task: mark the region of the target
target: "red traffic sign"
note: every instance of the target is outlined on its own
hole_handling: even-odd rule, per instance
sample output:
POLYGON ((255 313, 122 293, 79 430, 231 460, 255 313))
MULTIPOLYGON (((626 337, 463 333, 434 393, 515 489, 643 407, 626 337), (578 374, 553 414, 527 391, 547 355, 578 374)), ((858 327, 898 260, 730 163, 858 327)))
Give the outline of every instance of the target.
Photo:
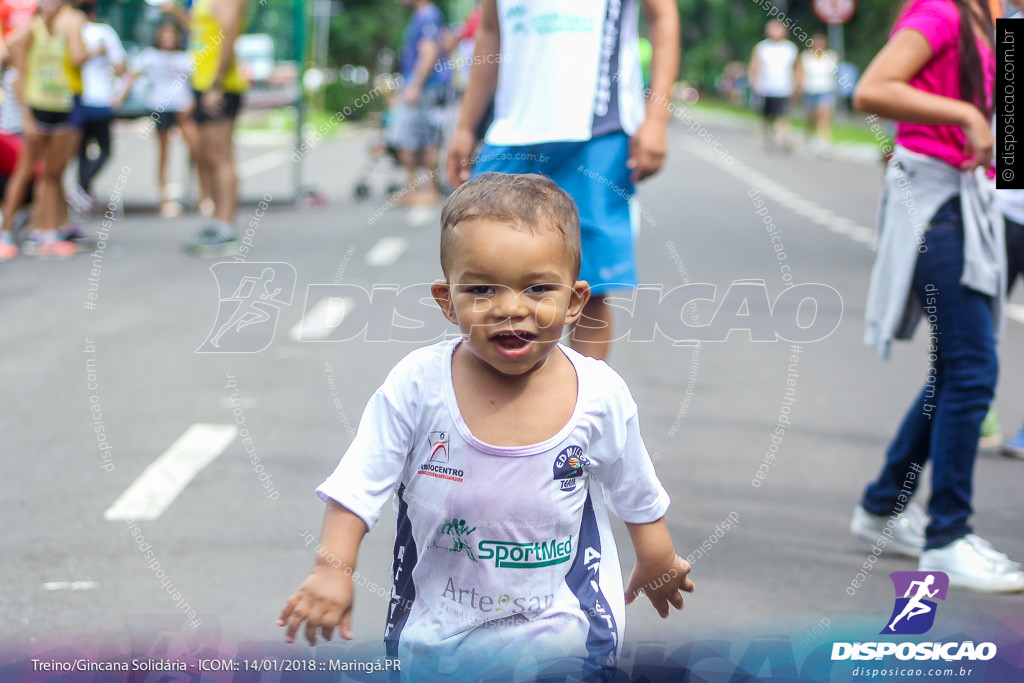
POLYGON ((813 0, 813 8, 816 15, 822 22, 832 25, 838 25, 845 24, 854 14, 856 7, 855 0, 813 0))

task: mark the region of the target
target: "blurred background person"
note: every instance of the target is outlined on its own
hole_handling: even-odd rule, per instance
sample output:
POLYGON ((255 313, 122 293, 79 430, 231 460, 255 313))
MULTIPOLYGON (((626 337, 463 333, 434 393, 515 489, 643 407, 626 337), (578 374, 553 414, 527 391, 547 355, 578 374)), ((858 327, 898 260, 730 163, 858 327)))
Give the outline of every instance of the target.
POLYGON ((235 160, 234 135, 236 121, 248 83, 239 70, 233 47, 243 31, 249 0, 195 0, 189 9, 189 29, 194 65, 192 84, 194 95, 193 117, 198 129, 198 163, 207 177, 214 204, 213 220, 202 228, 196 236, 185 244, 185 251, 199 257, 214 257, 232 254, 237 248, 237 238, 234 225, 238 206, 239 186, 235 160))
POLYGON ((0 101, 0 132, 21 134, 22 130, 22 105, 19 100, 15 87, 17 72, 6 42, 21 28, 30 24, 36 12, 36 2, 32 0, 0 0, 0 67, 2 71, 0 78, 0 90, 2 94, 0 101))
MULTIPOLYGON (((144 49, 127 78, 116 106, 120 107, 135 83, 142 77, 144 90, 143 100, 146 107, 152 111, 151 120, 157 134, 157 174, 160 197, 160 214, 166 217, 179 216, 183 207, 170 195, 167 172, 170 140, 173 128, 177 127, 185 141, 192 161, 198 158, 198 129, 191 117, 195 104, 189 81, 192 69, 192 56, 184 49, 181 26, 176 19, 169 17, 161 22, 155 34, 153 46, 144 49)), ((200 194, 200 211, 212 216, 213 200, 210 195, 205 165, 197 165, 200 194)))
POLYGON ((88 1, 80 4, 79 9, 85 13, 87 21, 82 31, 82 37, 88 57, 81 69, 82 85, 81 105, 82 109, 82 133, 78 151, 78 183, 70 188, 69 198, 77 210, 83 214, 89 211, 95 202, 92 183, 112 154, 111 124, 114 116, 114 107, 118 78, 126 73, 124 48, 119 37, 112 27, 98 21, 97 2, 88 1))
POLYGON ((387 135, 389 144, 397 150, 398 157, 408 176, 408 194, 400 198, 401 203, 416 205, 429 205, 439 203, 441 196, 438 156, 446 107, 450 92, 451 70, 444 56, 443 35, 443 20, 440 10, 428 0, 401 0, 403 5, 413 10, 404 34, 400 63, 403 86, 397 95, 395 106, 392 111, 387 135), (427 171, 427 188, 414 190, 421 182, 417 175, 421 167, 427 171))
MULTIPOLYGON (((1011 292, 1018 279, 1024 279, 1024 190, 1007 190, 996 191, 996 204, 1004 217, 1006 234, 1007 284, 1007 296, 1011 292)), ((988 429, 990 433, 986 435, 986 426, 983 421, 981 446, 1001 446, 1001 453, 1010 457, 1024 458, 1024 427, 1014 436, 1003 444, 999 421, 994 408, 990 409, 985 421, 992 424, 988 429)))
POLYGON ((81 35, 86 21, 84 14, 57 0, 40 0, 38 12, 32 23, 20 30, 8 43, 19 75, 16 85, 18 100, 24 104, 23 119, 25 147, 6 189, 3 204, 3 225, 0 231, 0 261, 14 258, 18 253, 12 230, 13 218, 25 201, 35 163, 43 161, 42 172, 36 183, 36 200, 33 215, 34 232, 30 250, 41 257, 68 258, 76 252, 75 244, 61 239, 57 229, 67 224, 67 208, 62 182, 63 173, 69 160, 68 149, 79 138, 74 118, 77 106, 76 79, 88 55, 81 35))
POLYGON ((869 542, 877 542, 884 528, 893 533, 886 550, 919 557, 918 571, 945 571, 951 587, 994 593, 1024 591, 1024 571, 972 530, 973 480, 982 422, 993 399, 999 371, 996 338, 1002 324, 1006 274, 1004 225, 986 171, 991 169, 995 142, 992 131, 993 87, 996 71, 993 18, 987 0, 912 0, 904 5, 886 44, 864 72, 854 97, 857 109, 896 121, 895 150, 887 171, 876 256, 866 308, 866 342, 887 358, 893 339, 908 339, 927 312, 932 363, 923 388, 907 411, 887 451, 881 472, 866 488, 850 523, 851 532, 869 542), (908 475, 931 464, 931 485, 926 521, 908 501, 924 477, 908 475), (912 179, 912 202, 907 206, 903 186, 912 179), (914 219, 928 218, 923 227, 914 219))
POLYGON ((826 153, 831 141, 831 129, 835 106, 838 66, 838 55, 828 47, 827 37, 821 33, 813 35, 811 47, 802 51, 796 65, 796 93, 802 96, 806 119, 807 151, 813 155, 826 153))
POLYGON ((760 99, 764 141, 767 148, 789 151, 793 148, 788 111, 790 102, 795 90, 795 65, 798 54, 797 47, 786 37, 788 32, 784 24, 776 19, 766 23, 765 32, 766 38, 758 43, 753 50, 748 70, 749 80, 753 93, 760 99))

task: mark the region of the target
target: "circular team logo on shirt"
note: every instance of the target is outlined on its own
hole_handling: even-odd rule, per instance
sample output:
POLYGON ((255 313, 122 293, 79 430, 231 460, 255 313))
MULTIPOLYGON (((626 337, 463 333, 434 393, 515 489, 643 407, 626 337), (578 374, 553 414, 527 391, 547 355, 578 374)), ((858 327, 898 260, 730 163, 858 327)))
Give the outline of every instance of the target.
POLYGON ((556 456, 553 466, 553 480, 561 480, 561 490, 566 491, 575 490, 578 477, 584 476, 584 468, 592 464, 584 454, 581 446, 573 445, 565 448, 556 456))

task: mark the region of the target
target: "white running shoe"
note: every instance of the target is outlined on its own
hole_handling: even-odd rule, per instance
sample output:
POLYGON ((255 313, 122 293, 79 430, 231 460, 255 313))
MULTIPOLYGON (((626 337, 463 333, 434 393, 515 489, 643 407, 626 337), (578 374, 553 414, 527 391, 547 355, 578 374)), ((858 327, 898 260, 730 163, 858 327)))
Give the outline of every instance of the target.
POLYGON ((980 554, 995 562, 1009 567, 1013 569, 1021 569, 1021 563, 1012 560, 1005 554, 995 549, 991 542, 973 533, 963 537, 969 542, 978 550, 980 554))
POLYGON ((962 537, 944 547, 922 552, 919 564, 919 571, 942 571, 948 575, 950 588, 961 588, 984 593, 1007 593, 1024 591, 1024 572, 992 558, 993 553, 1002 555, 988 544, 988 550, 982 551, 966 537, 962 537))
POLYGON ((925 543, 924 526, 927 518, 924 512, 915 504, 910 504, 900 515, 882 516, 871 514, 861 506, 855 508, 850 525, 850 531, 856 536, 879 547, 883 554, 897 554, 912 557, 920 557, 925 543))

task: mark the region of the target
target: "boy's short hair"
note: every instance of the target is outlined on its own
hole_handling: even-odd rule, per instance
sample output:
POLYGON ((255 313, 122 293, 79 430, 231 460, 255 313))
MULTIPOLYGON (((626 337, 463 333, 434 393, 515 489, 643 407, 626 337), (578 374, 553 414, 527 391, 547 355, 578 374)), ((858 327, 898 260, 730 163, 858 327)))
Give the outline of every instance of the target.
POLYGON ((580 222, 576 205, 570 196, 547 177, 537 174, 510 174, 487 172, 473 178, 455 190, 445 203, 441 215, 441 233, 440 256, 442 269, 447 278, 448 253, 452 247, 452 228, 465 221, 480 218, 485 218, 507 223, 532 232, 543 230, 557 230, 562 236, 571 264, 574 282, 579 277, 581 256, 580 222))

